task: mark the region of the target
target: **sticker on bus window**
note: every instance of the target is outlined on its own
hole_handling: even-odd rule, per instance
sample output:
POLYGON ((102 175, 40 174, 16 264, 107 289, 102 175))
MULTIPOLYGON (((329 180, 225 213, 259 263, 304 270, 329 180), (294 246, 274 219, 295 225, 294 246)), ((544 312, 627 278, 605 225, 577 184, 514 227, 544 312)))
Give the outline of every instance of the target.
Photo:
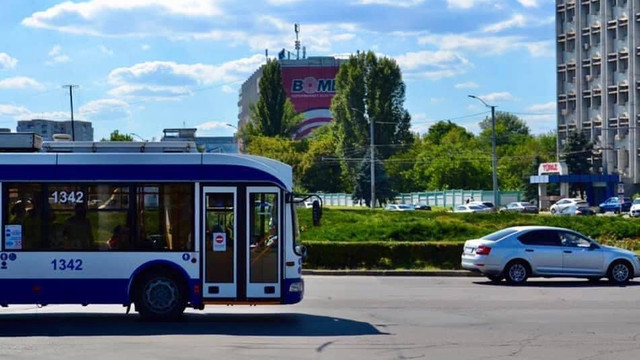
POLYGON ((5 225, 5 249, 10 250, 18 250, 22 249, 22 225, 5 225))
POLYGON ((226 251, 226 233, 222 232, 214 232, 213 235, 213 251, 216 252, 222 252, 226 251))

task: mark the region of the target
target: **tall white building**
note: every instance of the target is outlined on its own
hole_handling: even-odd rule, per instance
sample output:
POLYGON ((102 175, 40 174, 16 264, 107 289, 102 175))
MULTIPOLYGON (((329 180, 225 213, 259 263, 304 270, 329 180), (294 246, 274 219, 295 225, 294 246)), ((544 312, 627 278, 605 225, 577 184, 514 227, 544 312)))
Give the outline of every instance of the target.
POLYGON ((556 12, 558 144, 560 152, 570 132, 580 131, 587 135, 598 150, 592 158, 593 168, 596 173, 618 174, 627 186, 640 183, 640 162, 638 146, 640 110, 640 0, 556 0, 556 12))
POLYGON ((71 121, 59 121, 39 119, 34 119, 30 120, 22 120, 18 121, 17 132, 32 132, 41 136, 46 141, 53 141, 52 135, 57 134, 65 134, 72 135, 74 132, 76 141, 93 141, 94 131, 92 127, 92 123, 87 121, 81 121, 75 120, 73 123, 73 132, 71 121))

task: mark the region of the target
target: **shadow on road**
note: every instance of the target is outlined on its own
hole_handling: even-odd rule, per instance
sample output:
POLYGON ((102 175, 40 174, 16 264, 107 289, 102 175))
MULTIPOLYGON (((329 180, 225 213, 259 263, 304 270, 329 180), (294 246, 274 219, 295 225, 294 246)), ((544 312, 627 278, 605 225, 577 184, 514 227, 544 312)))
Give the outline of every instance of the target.
MULTIPOLYGON (((603 279, 597 282, 592 282, 581 279, 577 279, 575 280, 550 281, 548 280, 529 280, 523 284, 512 286, 515 287, 529 287, 552 288, 579 288, 602 287, 629 287, 640 286, 640 282, 631 281, 624 285, 614 285, 603 279)), ((494 286, 510 286, 504 281, 497 283, 489 281, 475 281, 474 284, 494 286)))
POLYGON ((63 336, 137 336, 160 335, 213 335, 266 336, 348 336, 384 334, 369 323, 334 317, 296 313, 276 314, 185 314, 183 321, 169 322, 143 322, 137 315, 70 313, 50 313, 48 314, 14 314, 0 315, 0 337, 63 336))

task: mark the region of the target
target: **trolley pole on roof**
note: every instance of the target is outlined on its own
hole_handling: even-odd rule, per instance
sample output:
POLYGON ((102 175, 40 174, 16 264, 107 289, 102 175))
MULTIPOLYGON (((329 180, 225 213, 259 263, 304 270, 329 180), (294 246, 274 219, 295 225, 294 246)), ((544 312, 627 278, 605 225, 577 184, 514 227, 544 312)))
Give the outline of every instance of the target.
POLYGON ((74 121, 73 100, 73 88, 77 88, 79 86, 77 85, 64 85, 61 87, 69 89, 70 103, 71 119, 72 141, 75 141, 75 130, 74 121))

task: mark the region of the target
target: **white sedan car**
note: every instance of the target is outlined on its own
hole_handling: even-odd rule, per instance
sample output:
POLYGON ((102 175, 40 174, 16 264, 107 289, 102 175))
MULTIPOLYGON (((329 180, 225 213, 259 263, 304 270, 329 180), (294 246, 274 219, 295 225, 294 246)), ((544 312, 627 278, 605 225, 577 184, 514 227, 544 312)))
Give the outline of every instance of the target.
POLYGON ((415 210, 413 206, 412 205, 402 204, 388 204, 385 210, 390 211, 413 211, 415 210))
POLYGON ((636 217, 640 216, 640 198, 635 198, 637 199, 634 199, 630 209, 629 216, 632 217, 636 217))
POLYGON ((560 200, 550 207, 551 214, 558 215, 578 215, 582 214, 584 208, 584 212, 591 212, 589 209, 589 205, 585 200, 579 199, 566 198, 560 200))
POLYGON ((478 239, 466 241, 461 259, 462 268, 479 272, 496 282, 504 278, 511 284, 522 284, 530 277, 579 277, 596 281, 606 276, 614 284, 624 284, 634 277, 640 275, 640 260, 633 252, 619 248, 601 245, 588 237, 572 230, 562 228, 542 226, 523 226, 503 229, 478 239))
POLYGON ((480 204, 473 204, 469 203, 471 204, 459 205, 454 207, 453 210, 454 213, 483 213, 490 212, 493 210, 492 209, 484 205, 480 204))

